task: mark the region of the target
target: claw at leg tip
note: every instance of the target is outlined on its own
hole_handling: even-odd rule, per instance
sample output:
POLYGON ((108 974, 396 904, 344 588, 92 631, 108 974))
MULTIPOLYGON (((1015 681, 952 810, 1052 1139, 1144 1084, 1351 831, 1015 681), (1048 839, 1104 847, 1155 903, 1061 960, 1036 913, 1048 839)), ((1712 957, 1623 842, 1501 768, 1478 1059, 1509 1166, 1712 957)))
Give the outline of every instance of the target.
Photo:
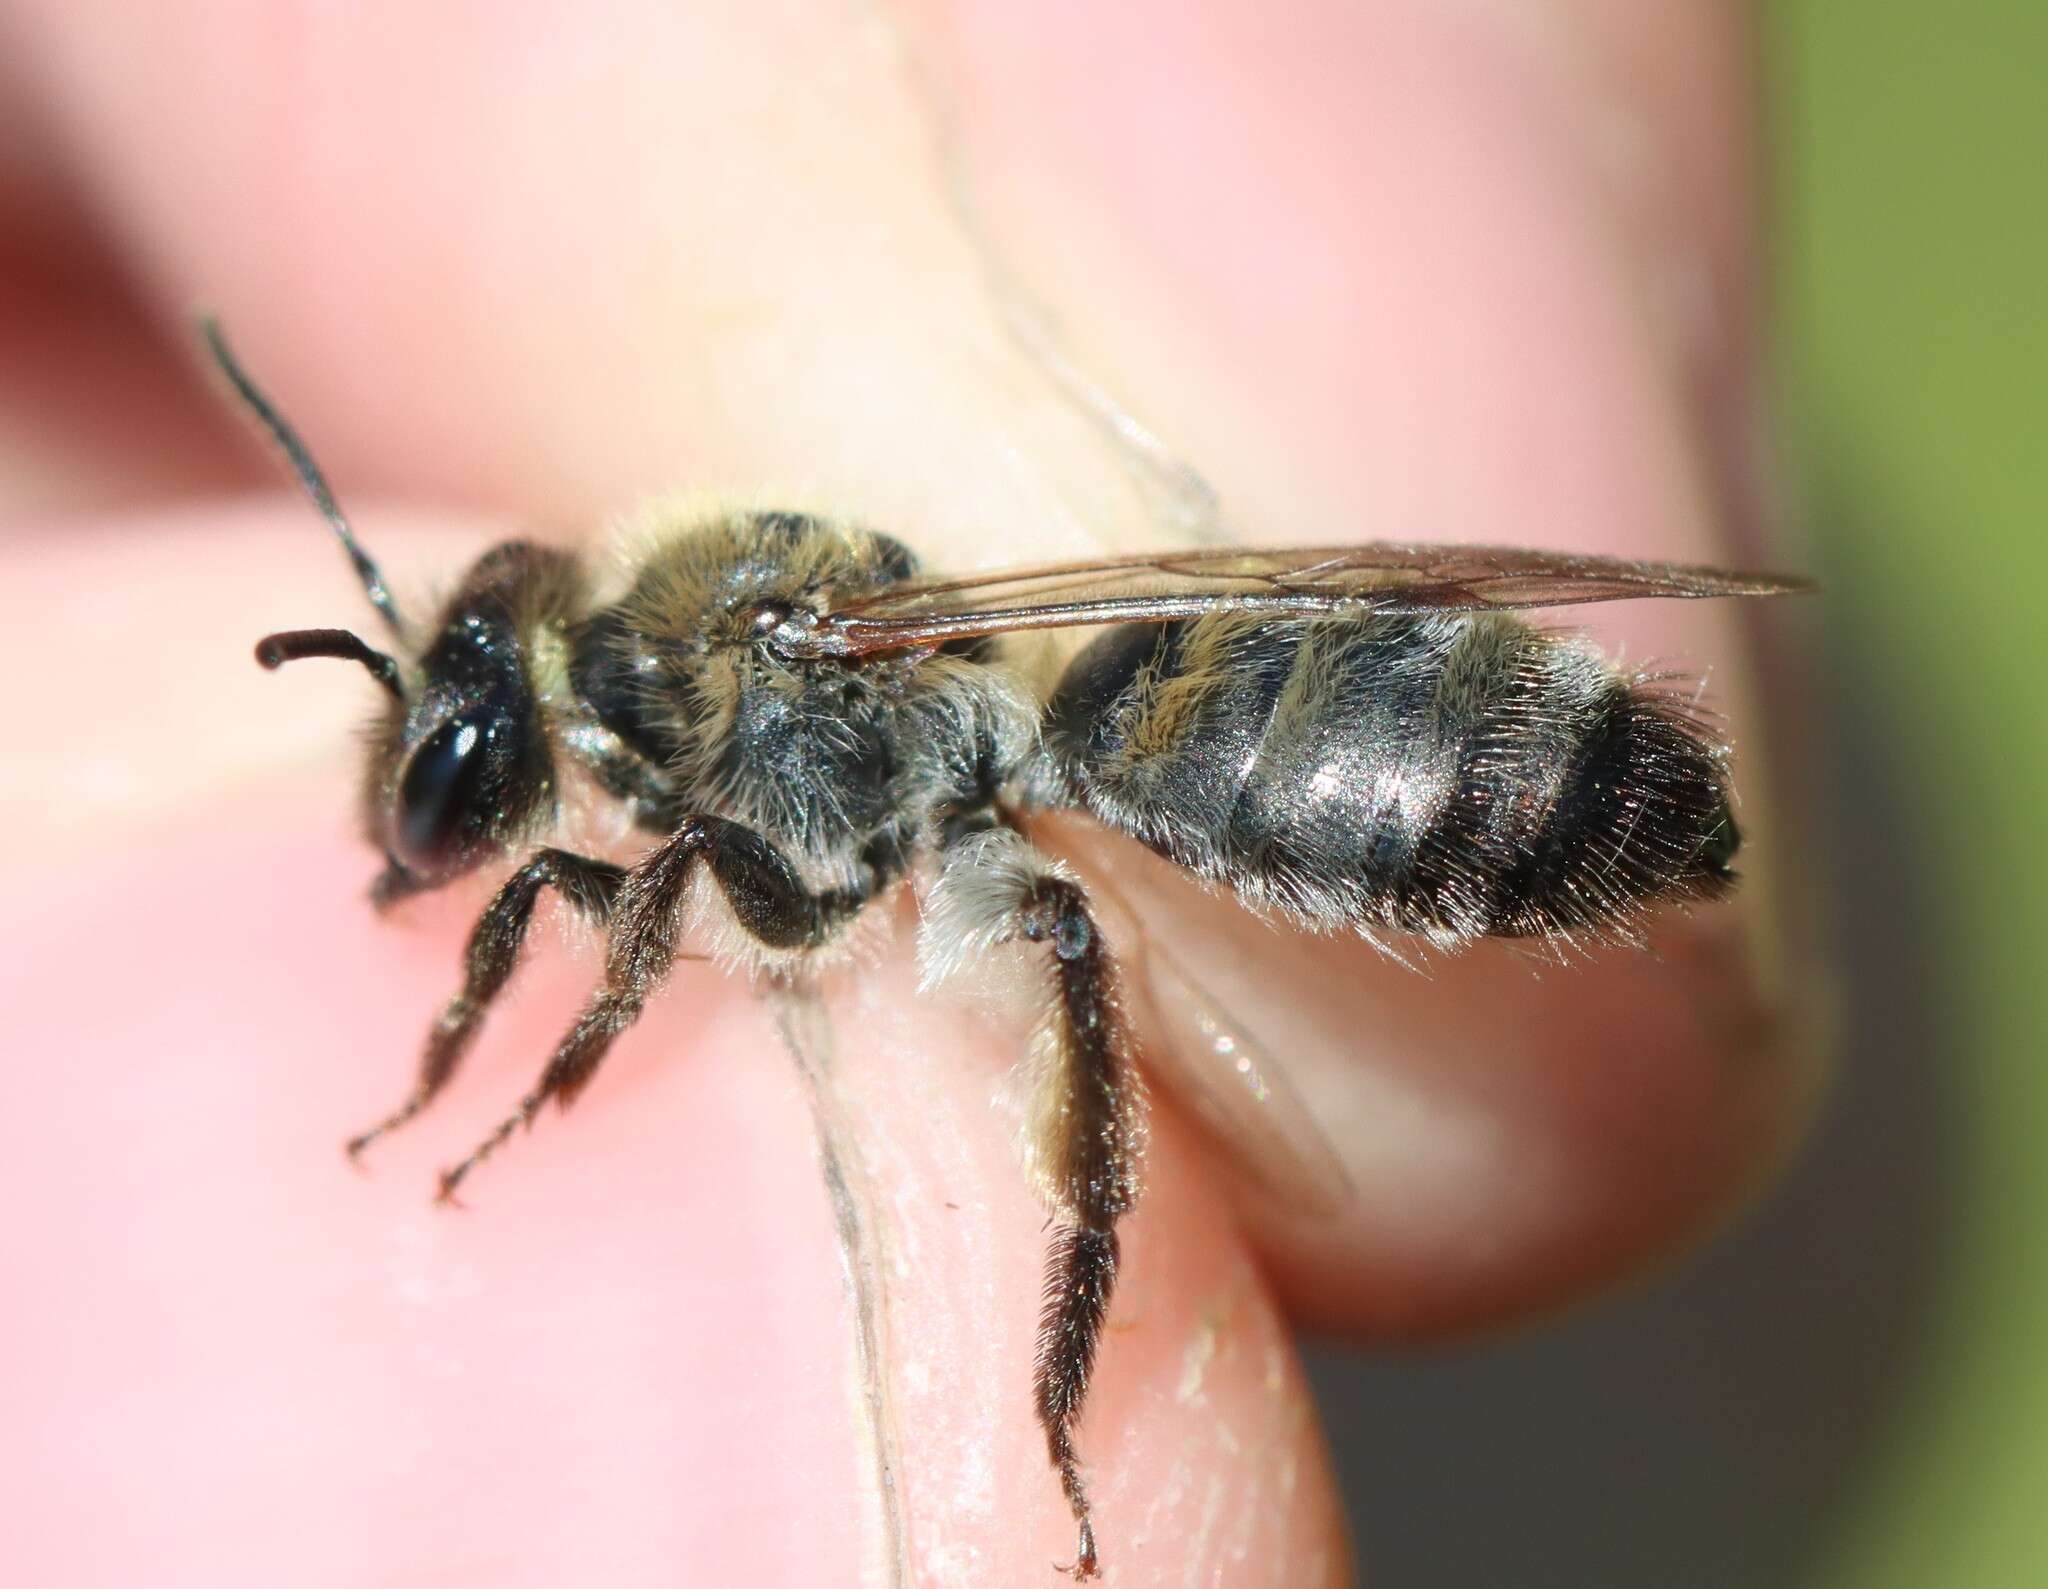
POLYGON ((1099 1577, 1099 1562, 1091 1523, 1082 1522, 1076 1560, 1070 1567, 1055 1563, 1055 1570, 1077 1582, 1092 1581, 1099 1577))

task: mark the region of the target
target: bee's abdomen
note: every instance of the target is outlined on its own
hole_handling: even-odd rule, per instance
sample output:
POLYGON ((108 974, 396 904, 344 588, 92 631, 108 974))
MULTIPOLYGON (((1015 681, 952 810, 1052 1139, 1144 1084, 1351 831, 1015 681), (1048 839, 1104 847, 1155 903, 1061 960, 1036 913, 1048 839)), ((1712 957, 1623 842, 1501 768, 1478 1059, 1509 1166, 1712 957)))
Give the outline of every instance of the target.
POLYGON ((1662 896, 1706 896, 1724 887, 1737 838, 1728 810, 1722 747, 1679 700, 1617 671, 1585 644, 1500 615, 1275 622, 1224 616, 1105 632, 1070 665, 1047 711, 1047 745, 1068 795, 1100 819, 1210 880, 1315 927, 1418 932, 1444 944, 1484 935, 1625 931, 1644 903, 1662 896))

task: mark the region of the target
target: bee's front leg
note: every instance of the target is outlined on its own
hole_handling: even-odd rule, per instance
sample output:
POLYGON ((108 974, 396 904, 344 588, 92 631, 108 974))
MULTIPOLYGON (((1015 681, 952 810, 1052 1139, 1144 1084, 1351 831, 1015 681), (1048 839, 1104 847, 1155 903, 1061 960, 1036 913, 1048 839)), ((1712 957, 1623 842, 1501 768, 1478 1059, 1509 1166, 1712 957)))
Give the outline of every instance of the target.
POLYGON ((774 843, 744 827, 717 817, 691 817, 618 883, 611 904, 603 983, 556 1050, 537 1084, 487 1138, 441 1177, 440 1199, 448 1202, 463 1179, 551 1100, 565 1107, 586 1086, 615 1039, 634 1023, 677 959, 684 903, 699 862, 708 866, 741 928, 763 945, 782 950, 803 950, 820 944, 867 902, 901 865, 893 846, 879 844, 864 861, 858 887, 813 892, 774 843))
POLYGON ((541 890, 553 886, 579 914, 603 925, 626 874, 622 867, 557 849, 540 850, 503 885, 478 920, 465 950, 463 987, 444 1008, 429 1033, 414 1090, 397 1110, 347 1143, 347 1153, 354 1159, 376 1140, 420 1114, 452 1077, 489 1007, 508 982, 516 966, 541 890))

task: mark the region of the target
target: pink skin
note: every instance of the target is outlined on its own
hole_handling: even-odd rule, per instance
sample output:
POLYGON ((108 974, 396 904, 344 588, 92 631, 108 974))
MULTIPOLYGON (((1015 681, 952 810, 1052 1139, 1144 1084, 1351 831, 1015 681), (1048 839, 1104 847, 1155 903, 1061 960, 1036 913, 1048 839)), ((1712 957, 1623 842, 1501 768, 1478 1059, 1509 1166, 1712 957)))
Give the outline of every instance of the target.
MULTIPOLYGON (((12 1580, 72 1584, 832 1584, 885 1581, 841 1273, 804 1096, 764 1009, 711 967, 688 965, 567 1121, 550 1115, 465 1188, 466 1215, 430 1209, 431 1180, 522 1090, 589 980, 589 959, 544 953, 442 1105, 352 1175, 338 1143, 399 1098, 476 899, 451 895, 379 923, 359 899, 373 862, 352 835, 348 730, 371 686, 338 664, 260 676, 247 648, 267 628, 370 620, 313 520, 180 365, 190 304, 213 305, 318 449, 403 591, 447 577, 486 535, 534 525, 580 536, 653 489, 721 482, 845 506, 956 567, 1164 538, 1133 476, 1005 335, 935 172, 927 83, 955 106, 954 148, 988 245, 1056 323, 1070 356, 1221 486, 1233 534, 1266 541, 1434 535, 1709 560, 1757 557, 1744 34, 1726 5, 1311 3, 1278 28, 1265 7, 964 6, 739 8, 704 21, 673 5, 480 13, 14 0, 0 12, 0 496, 16 525, 9 560, 5 1069, 0 1523, 12 1580), (259 500, 175 500, 248 483, 259 500)), ((1817 1084, 1798 941, 1777 926, 1784 850, 1752 751, 1763 729, 1734 609, 1662 605, 1593 615, 1628 654, 1695 658, 1741 737, 1748 886, 1737 902, 1660 930, 1662 949, 1544 973, 1485 949, 1426 977, 1248 923, 1119 845, 1068 835, 1290 1066, 1359 1190, 1340 1218, 1311 1222, 1248 1195, 1169 1108, 1082 1437, 1110 1583, 1347 1583, 1349 1552, 1287 1327, 1436 1340, 1549 1311, 1659 1263, 1728 1216, 1794 1141, 1817 1084)), ((1047 1585, 1074 1545, 1025 1395, 1042 1234, 994 1098, 1015 1041, 973 1007, 911 991, 906 915, 835 999, 840 1095, 890 1232, 891 1399, 911 1583, 1047 1585)))

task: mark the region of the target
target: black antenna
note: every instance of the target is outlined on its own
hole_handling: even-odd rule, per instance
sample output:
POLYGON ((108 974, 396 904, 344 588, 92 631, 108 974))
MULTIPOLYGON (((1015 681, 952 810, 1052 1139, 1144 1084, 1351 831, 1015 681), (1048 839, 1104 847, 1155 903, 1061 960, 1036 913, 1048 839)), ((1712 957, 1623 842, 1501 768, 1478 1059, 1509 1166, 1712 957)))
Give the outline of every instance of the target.
POLYGON ((395 658, 372 648, 350 631, 330 629, 279 632, 265 637, 255 647, 256 660, 267 670, 274 670, 288 662, 310 657, 325 657, 357 662, 365 666, 385 689, 403 702, 404 694, 395 658))
POLYGON ((240 365, 228 345, 217 319, 210 314, 199 317, 199 329, 213 358, 249 411, 282 451, 295 476, 341 542, 372 605, 376 607, 395 634, 403 635, 403 623, 379 568, 356 539, 327 482, 301 438, 240 365))

